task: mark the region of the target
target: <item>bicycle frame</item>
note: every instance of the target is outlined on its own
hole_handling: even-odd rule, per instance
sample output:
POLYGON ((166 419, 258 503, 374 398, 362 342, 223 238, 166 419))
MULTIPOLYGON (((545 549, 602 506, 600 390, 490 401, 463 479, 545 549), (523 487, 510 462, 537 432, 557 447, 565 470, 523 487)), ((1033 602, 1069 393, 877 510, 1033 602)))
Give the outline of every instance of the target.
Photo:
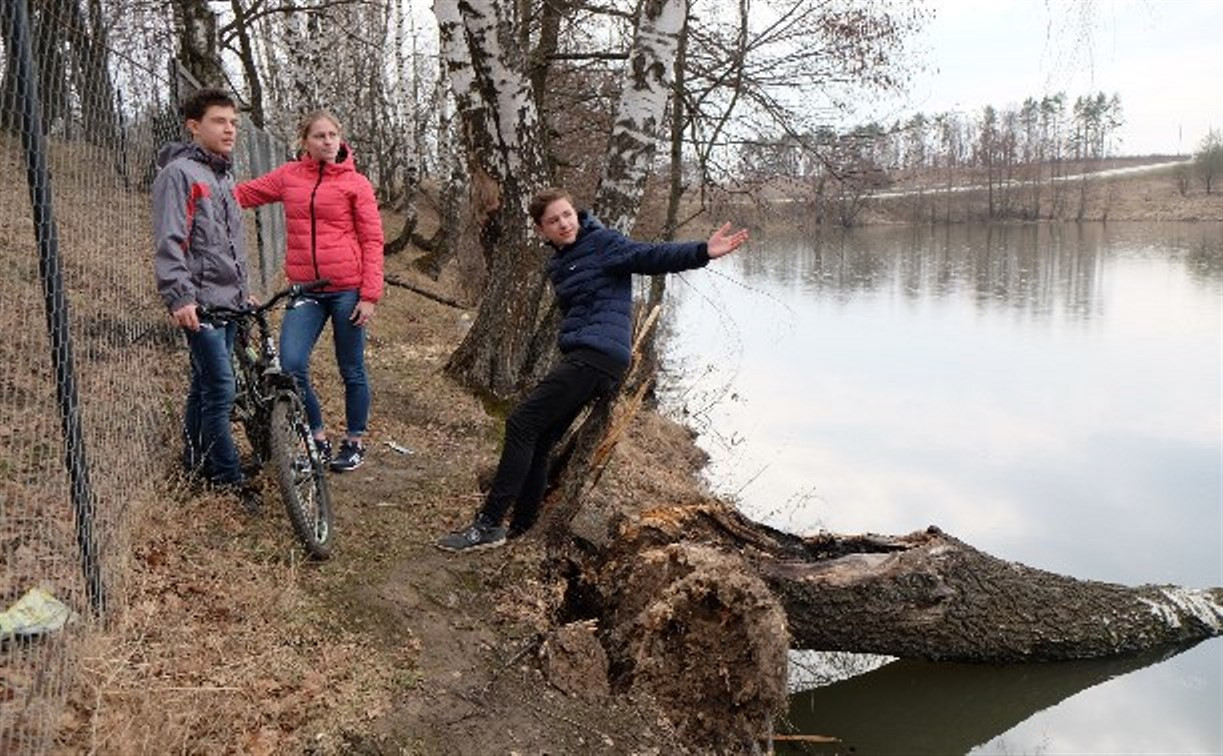
POLYGON ((326 467, 305 416, 305 410, 295 378, 281 369, 276 342, 266 312, 284 298, 295 297, 326 285, 326 280, 303 284, 295 284, 278 292, 266 303, 250 308, 199 308, 201 317, 227 318, 236 323, 233 357, 236 388, 232 417, 243 426, 259 468, 271 464, 294 529, 310 554, 319 559, 328 558, 331 549, 332 515, 326 476, 326 467))
MULTIPOLYGON (((271 404, 280 391, 297 391, 292 375, 282 372, 275 338, 272 333, 265 310, 259 309, 251 312, 248 318, 236 318, 237 326, 234 348, 235 376, 237 384, 233 416, 249 429, 252 423, 261 427, 265 426, 271 404)), ((256 451, 260 462, 267 461, 266 446, 262 445, 256 451)))
POLYGON ((325 281, 291 286, 279 292, 264 304, 245 310, 230 310, 210 309, 208 313, 232 318, 237 325, 233 354, 236 388, 233 417, 242 424, 253 447, 257 463, 261 466, 267 462, 270 454, 267 435, 272 403, 281 391, 298 392, 293 377, 282 371, 279 359, 277 344, 268 320, 267 312, 284 298, 296 296, 325 284, 325 281))

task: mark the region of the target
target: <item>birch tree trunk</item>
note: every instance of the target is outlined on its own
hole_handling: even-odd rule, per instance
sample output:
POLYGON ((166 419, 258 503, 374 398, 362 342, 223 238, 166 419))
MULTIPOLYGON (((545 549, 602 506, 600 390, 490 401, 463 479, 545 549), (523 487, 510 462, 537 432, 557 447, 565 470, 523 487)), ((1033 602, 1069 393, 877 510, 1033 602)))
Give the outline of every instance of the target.
POLYGON ((542 148, 541 125, 525 67, 526 58, 512 22, 512 8, 508 0, 438 0, 433 7, 438 20, 442 54, 463 125, 463 140, 472 177, 472 203, 488 273, 488 281, 473 325, 447 365, 447 372, 466 386, 502 399, 511 397, 541 377, 552 359, 554 332, 539 325, 547 319, 551 304, 543 269, 547 254, 543 245, 533 239, 527 208, 530 197, 546 184, 547 174, 542 148))
MULTIPOLYGON (((413 24, 411 50, 413 58, 412 74, 409 80, 407 65, 404 58, 406 45, 404 29, 405 16, 402 4, 396 4, 394 10, 395 65, 397 78, 393 106, 396 112, 396 122, 403 124, 404 156, 405 164, 402 169, 404 222, 400 232, 394 239, 388 238, 384 245, 384 255, 392 255, 400 252, 416 239, 416 229, 419 219, 416 203, 416 198, 424 166, 423 153, 418 135, 418 123, 414 110, 427 106, 420 102, 419 73, 415 65, 419 55, 417 34, 413 24), (403 91, 404 82, 411 80, 411 95, 403 91)), ((443 146, 439 145, 439 157, 445 155, 443 146)))
MULTIPOLYGON (((685 96, 685 71, 687 46, 689 42, 688 22, 686 19, 680 33, 679 44, 676 55, 668 139, 669 149, 667 206, 662 237, 665 241, 673 241, 681 224, 679 220, 680 204, 685 191, 683 150, 686 119, 685 96)), ((640 352, 639 381, 649 381, 651 385, 659 367, 657 343, 658 329, 654 328, 643 336, 640 352)), ((666 275, 655 275, 650 277, 650 285, 641 309, 648 313, 661 306, 666 290, 666 275)), ((654 396, 652 385, 646 387, 646 397, 652 401, 654 396)), ((639 387, 630 382, 626 388, 630 391, 636 391, 639 387)))
POLYGON ((652 167, 671 89, 675 62, 688 12, 688 0, 647 0, 642 5, 633 45, 629 56, 607 153, 607 159, 594 204, 595 214, 608 226, 627 234, 631 233, 637 217, 647 177, 652 167))
POLYGON ((279 58, 280 75, 286 83, 284 97, 294 104, 293 112, 282 114, 288 128, 286 133, 293 133, 296 118, 321 105, 319 101, 319 86, 317 72, 321 65, 316 14, 310 10, 310 2, 299 4, 296 9, 285 13, 281 27, 282 37, 278 45, 288 53, 279 58))

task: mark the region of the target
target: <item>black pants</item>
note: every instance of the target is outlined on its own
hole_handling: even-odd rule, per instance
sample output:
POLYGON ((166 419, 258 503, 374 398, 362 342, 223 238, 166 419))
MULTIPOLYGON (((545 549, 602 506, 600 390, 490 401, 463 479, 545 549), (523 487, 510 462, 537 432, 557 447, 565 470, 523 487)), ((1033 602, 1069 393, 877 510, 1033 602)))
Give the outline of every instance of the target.
POLYGON ((619 380, 608 373, 570 357, 564 357, 513 411, 507 419, 504 446, 496 474, 480 515, 487 523, 499 525, 512 504, 514 508, 511 529, 525 530, 535 522, 546 485, 550 452, 585 406, 594 399, 610 391, 619 380))

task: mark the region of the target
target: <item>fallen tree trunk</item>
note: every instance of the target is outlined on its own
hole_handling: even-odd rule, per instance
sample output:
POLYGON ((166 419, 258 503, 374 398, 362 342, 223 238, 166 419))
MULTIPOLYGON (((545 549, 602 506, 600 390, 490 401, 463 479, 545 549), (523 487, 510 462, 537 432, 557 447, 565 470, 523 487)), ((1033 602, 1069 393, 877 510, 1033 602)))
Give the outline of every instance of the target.
POLYGON ((1134 587, 1071 578, 992 557, 934 528, 903 536, 845 536, 829 534, 802 538, 754 523, 728 507, 714 504, 645 513, 614 542, 616 563, 670 543, 702 543, 734 555, 770 588, 785 611, 793 648, 882 654, 907 658, 985 662, 1048 661, 1115 656, 1218 636, 1223 630, 1223 587, 1200 590, 1151 585, 1134 587))
POLYGON ((917 659, 1004 663, 1120 657, 1152 649, 1182 647, 1220 634, 1223 627, 1223 589, 1191 590, 1170 586, 1127 586, 1075 579, 992 557, 934 528, 904 536, 823 534, 805 539, 750 521, 722 502, 710 501, 629 514, 583 506, 570 518, 570 547, 564 550, 571 605, 566 617, 599 619, 599 637, 607 653, 612 690, 645 692, 657 701, 687 739, 698 746, 750 750, 752 741, 767 736, 773 718, 786 707, 786 649, 861 652, 917 659))
POLYGON ((564 568, 571 604, 562 614, 569 619, 597 619, 613 690, 644 692, 655 698, 686 738, 699 747, 750 751, 786 705, 786 652, 787 648, 880 654, 910 659, 998 663, 1114 658, 1156 649, 1182 648, 1223 633, 1223 587, 1198 590, 1152 585, 1133 587, 1071 578, 990 556, 933 527, 904 536, 822 534, 803 538, 749 520, 717 500, 645 511, 621 511, 618 504, 586 495, 619 431, 636 410, 637 394, 595 408, 572 440, 539 529, 564 568))

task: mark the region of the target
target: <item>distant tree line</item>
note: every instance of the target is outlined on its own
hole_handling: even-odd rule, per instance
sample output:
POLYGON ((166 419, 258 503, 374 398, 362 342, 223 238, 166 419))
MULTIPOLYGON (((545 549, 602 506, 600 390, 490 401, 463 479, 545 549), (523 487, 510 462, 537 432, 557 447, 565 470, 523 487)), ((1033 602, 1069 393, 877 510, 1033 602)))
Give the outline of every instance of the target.
POLYGON ((788 178, 799 180, 828 222, 851 226, 871 195, 887 188, 921 186, 946 192, 964 185, 981 185, 986 195, 986 215, 990 218, 1010 217, 1039 218, 1065 211, 1066 191, 1054 181, 1086 163, 1112 157, 1118 148, 1117 131, 1124 122, 1120 96, 1101 93, 1076 97, 1072 104, 1064 93, 1028 98, 1018 107, 1000 109, 988 105, 975 115, 947 112, 932 115, 921 113, 889 125, 874 122, 845 131, 826 128, 745 142, 739 152, 739 174, 750 182, 788 178))

